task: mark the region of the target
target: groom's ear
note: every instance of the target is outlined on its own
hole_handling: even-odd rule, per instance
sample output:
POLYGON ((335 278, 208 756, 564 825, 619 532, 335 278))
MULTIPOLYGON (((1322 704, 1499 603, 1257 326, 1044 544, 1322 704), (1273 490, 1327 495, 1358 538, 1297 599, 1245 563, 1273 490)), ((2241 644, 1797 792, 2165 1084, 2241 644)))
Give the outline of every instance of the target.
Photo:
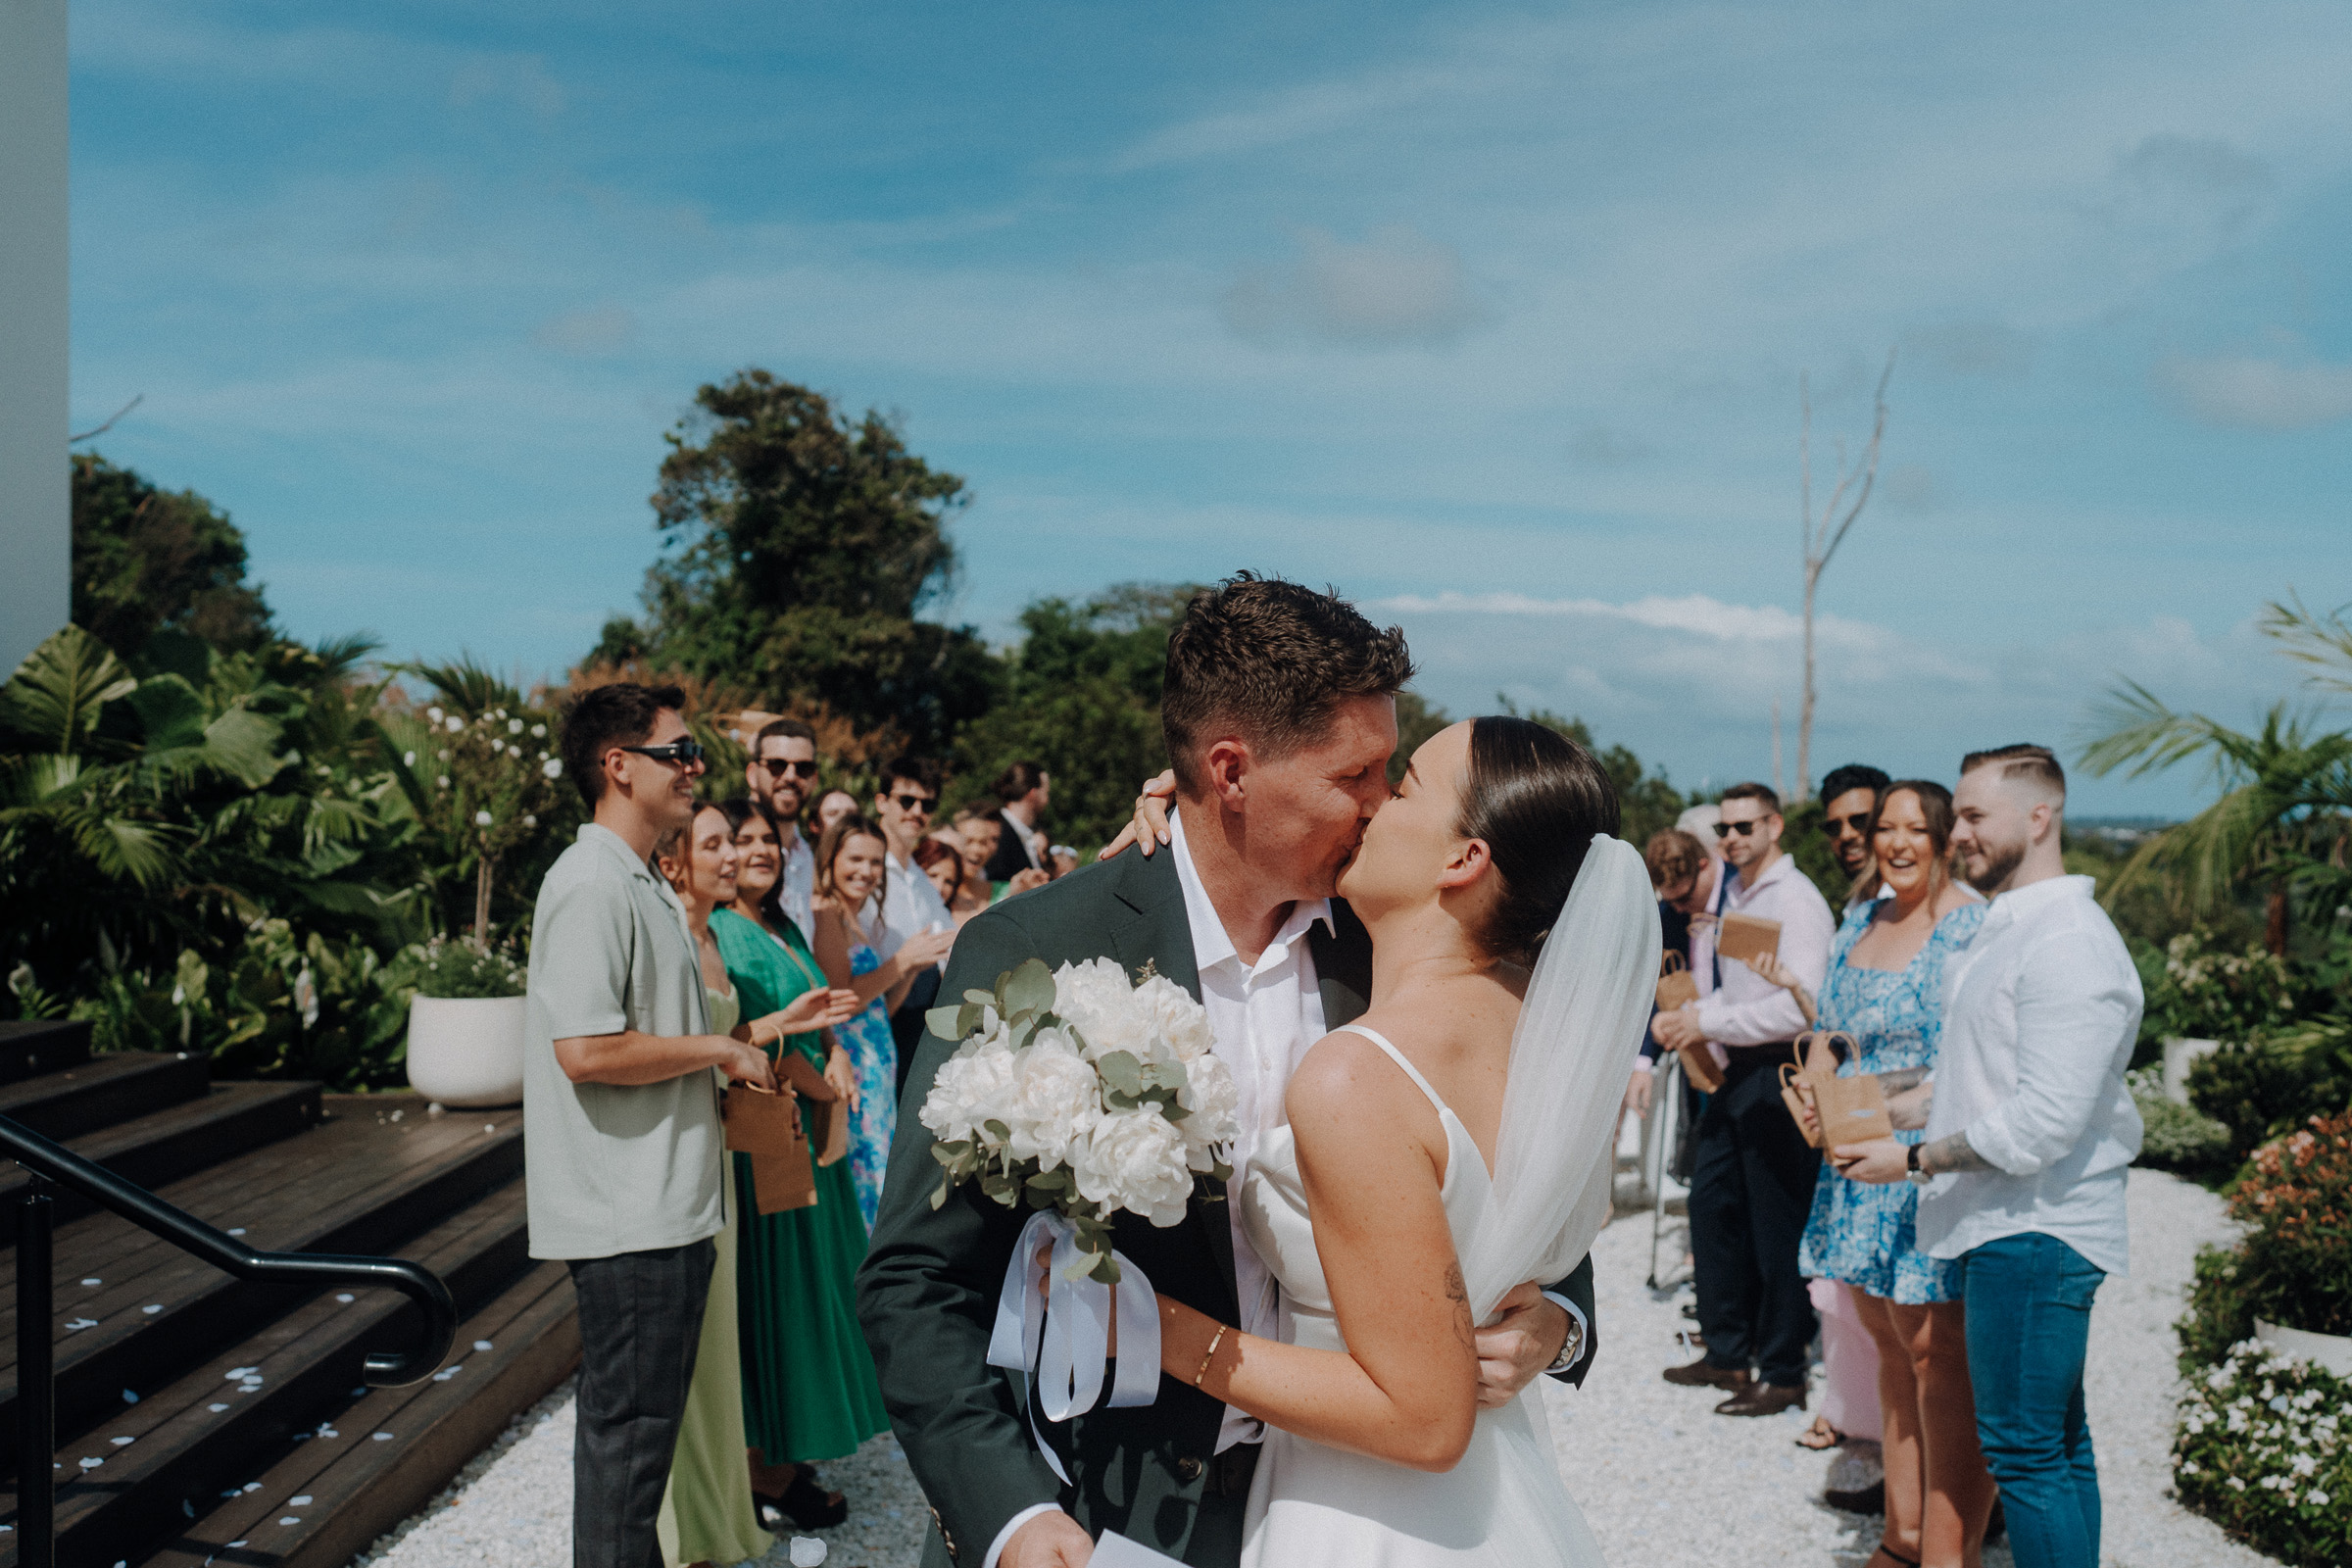
POLYGON ((1253 764, 1249 743, 1239 735, 1227 735, 1216 740, 1207 747, 1197 774, 1204 784, 1204 793, 1209 800, 1231 809, 1241 809, 1246 793, 1246 776, 1253 764))

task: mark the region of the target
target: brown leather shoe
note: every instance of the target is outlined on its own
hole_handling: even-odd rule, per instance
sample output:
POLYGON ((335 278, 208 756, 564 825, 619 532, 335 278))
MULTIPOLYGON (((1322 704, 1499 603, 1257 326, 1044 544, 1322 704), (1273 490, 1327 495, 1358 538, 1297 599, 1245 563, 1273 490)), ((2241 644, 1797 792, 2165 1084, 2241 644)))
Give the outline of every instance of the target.
POLYGON ((1716 1413, 1737 1416, 1770 1416, 1791 1407, 1806 1408, 1808 1395, 1805 1386, 1782 1386, 1753 1382, 1714 1408, 1716 1413))
POLYGON ((1665 1369, 1663 1376, 1669 1383, 1686 1387, 1712 1387, 1736 1394, 1746 1390, 1751 1382, 1751 1374, 1744 1369, 1727 1369, 1716 1367, 1704 1355, 1690 1363, 1665 1369))

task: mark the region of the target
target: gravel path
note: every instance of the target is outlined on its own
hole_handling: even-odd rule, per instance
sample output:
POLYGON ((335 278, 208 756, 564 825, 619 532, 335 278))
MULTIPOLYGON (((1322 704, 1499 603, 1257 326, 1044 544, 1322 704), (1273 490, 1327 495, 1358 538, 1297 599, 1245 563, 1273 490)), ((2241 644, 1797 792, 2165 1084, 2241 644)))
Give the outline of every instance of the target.
MULTIPOLYGON (((1809 1419, 1794 1413, 1755 1421, 1714 1417, 1708 1393, 1667 1386, 1657 1372, 1685 1355, 1676 1342, 1686 1296, 1645 1288, 1651 1218, 1636 1211, 1605 1230, 1595 1249, 1604 1349, 1587 1388, 1548 1396, 1563 1471, 1613 1563, 1626 1567, 1860 1568, 1877 1541, 1882 1521, 1835 1512, 1818 1499, 1833 1463, 1853 1464, 1852 1456, 1807 1452, 1791 1441, 1809 1419)), ((2272 1560, 2228 1541, 2214 1525, 2178 1507, 2167 1494, 2175 1380, 2173 1324, 2196 1248, 2229 1233, 2218 1198, 2164 1173, 2133 1171, 2130 1182, 2134 1276, 2106 1283, 2094 1313, 2087 1397, 2105 1495, 2104 1562, 2114 1568, 2260 1568, 2272 1560)), ((486 1562, 547 1568, 567 1564, 571 1412, 568 1385, 523 1415, 432 1504, 358 1560, 387 1568, 437 1568, 486 1562)), ((827 1484, 848 1493, 855 1512, 843 1529, 827 1532, 827 1568, 915 1568, 928 1516, 895 1441, 886 1436, 825 1470, 827 1484)), ((1679 1221, 1671 1221, 1661 1256, 1681 1255, 1679 1221)), ((791 1560, 782 1540, 760 1568, 781 1568, 791 1560)), ((2012 1568, 2006 1548, 1987 1549, 1985 1568, 2012 1568)))

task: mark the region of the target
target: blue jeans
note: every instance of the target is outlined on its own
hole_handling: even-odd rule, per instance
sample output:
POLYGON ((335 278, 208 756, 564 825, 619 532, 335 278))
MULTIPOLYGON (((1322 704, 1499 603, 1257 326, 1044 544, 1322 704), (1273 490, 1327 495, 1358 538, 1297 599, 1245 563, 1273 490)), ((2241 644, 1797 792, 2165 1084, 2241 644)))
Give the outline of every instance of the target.
POLYGON ((2097 1568, 2102 1513, 2094 1455, 2085 1416, 2083 1375, 2092 1300, 2105 1274, 2061 1241, 2042 1233, 2025 1233, 1986 1243, 1961 1258, 1969 1361, 1983 1453, 2001 1493, 2016 1568, 2097 1568))

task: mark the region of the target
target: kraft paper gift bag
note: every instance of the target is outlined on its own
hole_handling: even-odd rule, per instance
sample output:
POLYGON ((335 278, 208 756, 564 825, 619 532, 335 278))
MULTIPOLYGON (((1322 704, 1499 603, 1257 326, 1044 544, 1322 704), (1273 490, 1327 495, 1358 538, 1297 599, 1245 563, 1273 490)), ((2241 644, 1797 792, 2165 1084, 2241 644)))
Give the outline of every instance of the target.
POLYGON ((1880 1081, 1872 1073, 1840 1077, 1837 1071, 1840 1044, 1848 1056, 1858 1053, 1858 1044, 1848 1033, 1814 1031, 1797 1039, 1798 1064, 1784 1064, 1780 1069, 1783 1099, 1792 1117, 1804 1131, 1804 1106, 1811 1105, 1817 1127, 1804 1133, 1810 1147, 1823 1149, 1891 1137, 1893 1131, 1880 1081))
POLYGON ((1656 984, 1656 1005, 1660 1011, 1671 1011, 1697 1001, 1699 996, 1694 976, 1689 970, 1683 955, 1679 952, 1669 951, 1663 955, 1661 961, 1661 975, 1656 984))
POLYGON ((1677 1048, 1677 1054, 1689 1081, 1702 1093, 1711 1094, 1721 1089, 1725 1081, 1724 1075, 1709 1046, 1703 1042, 1697 1045, 1677 1048))
POLYGON ((1717 951, 1722 957, 1743 961, 1758 955, 1777 955, 1782 926, 1780 921, 1729 911, 1720 917, 1717 951))
POLYGON ((817 1201, 808 1139, 798 1115, 795 1097, 738 1084, 731 1086, 724 1101, 726 1149, 751 1155, 756 1202, 761 1215, 813 1205, 817 1201))

